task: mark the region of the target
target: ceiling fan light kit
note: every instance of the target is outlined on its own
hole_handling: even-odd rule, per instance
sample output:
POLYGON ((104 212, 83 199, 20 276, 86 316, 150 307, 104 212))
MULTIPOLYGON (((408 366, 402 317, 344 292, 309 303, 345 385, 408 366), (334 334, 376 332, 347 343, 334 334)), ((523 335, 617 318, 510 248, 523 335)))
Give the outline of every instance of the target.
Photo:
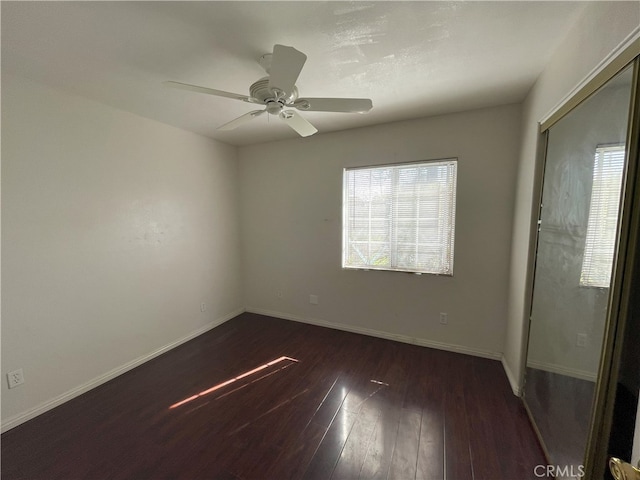
POLYGON ((163 82, 167 86, 190 91, 228 98, 265 106, 265 110, 255 110, 247 113, 219 127, 219 130, 232 130, 265 113, 277 116, 300 135, 304 137, 316 133, 317 129, 299 114, 290 108, 302 111, 359 113, 368 112, 372 107, 371 99, 355 98, 298 98, 298 90, 295 84, 307 58, 305 54, 292 47, 275 44, 272 54, 264 54, 259 61, 260 65, 264 68, 268 75, 254 82, 249 88, 250 96, 243 95, 172 81, 163 82))

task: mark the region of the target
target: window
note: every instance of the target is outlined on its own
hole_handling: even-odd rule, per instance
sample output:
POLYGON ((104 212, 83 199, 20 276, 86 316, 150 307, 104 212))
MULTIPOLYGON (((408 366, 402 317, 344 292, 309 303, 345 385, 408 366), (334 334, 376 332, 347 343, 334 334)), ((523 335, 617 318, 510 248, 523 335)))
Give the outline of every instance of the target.
POLYGON ((343 268, 388 270, 449 275, 453 272, 457 159, 444 160, 361 168, 345 169, 343 179, 343 268))
POLYGON ((593 181, 584 254, 580 280, 580 286, 609 287, 614 256, 623 173, 625 161, 625 152, 624 145, 614 145, 596 147, 593 176, 593 181))

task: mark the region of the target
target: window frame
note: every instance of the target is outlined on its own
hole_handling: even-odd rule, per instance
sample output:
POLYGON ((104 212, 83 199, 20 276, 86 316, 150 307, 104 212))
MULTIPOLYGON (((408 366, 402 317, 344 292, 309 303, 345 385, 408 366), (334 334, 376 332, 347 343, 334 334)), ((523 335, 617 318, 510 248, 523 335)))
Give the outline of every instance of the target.
MULTIPOLYGON (((343 168, 342 222, 342 241, 341 264, 343 270, 380 271, 408 273, 419 275, 429 275, 453 277, 455 241, 457 198, 458 157, 449 157, 439 159, 421 160, 349 167, 343 168), (451 192, 450 196, 451 210, 447 214, 450 218, 451 231, 446 242, 441 243, 450 251, 448 258, 449 268, 445 271, 430 271, 405 267, 392 266, 360 265, 351 265, 347 263, 349 241, 348 236, 348 183, 347 178, 348 172, 360 170, 393 169, 399 170, 404 167, 437 165, 453 165, 453 182, 449 188, 451 192)), ((390 263, 397 262, 398 243, 389 238, 389 249, 390 263)), ((393 224, 399 220, 392 214, 389 221, 393 224)), ((397 192, 392 195, 397 198, 397 192)), ((416 240, 416 244, 421 243, 416 240)))
MULTIPOLYGON (((578 283, 580 288, 589 288, 606 289, 610 288, 611 281, 616 254, 620 216, 620 212, 624 181, 625 181, 627 148, 625 143, 614 143, 610 144, 598 144, 594 150, 593 161, 592 186, 587 221, 587 226, 585 230, 585 242, 578 283), (598 152, 604 150, 613 150, 622 151, 623 153, 618 194, 617 211, 617 216, 613 241, 609 273, 608 272, 609 280, 607 284, 598 281, 597 275, 590 275, 592 268, 586 264, 598 263, 598 259, 587 261, 587 252, 591 250, 591 257, 597 257, 602 255, 602 253, 594 252, 597 246, 588 242, 592 236, 589 235, 594 211, 592 208, 594 196, 594 191, 596 168, 596 164, 598 157, 598 152)), ((600 218, 597 223, 603 222, 600 218)))

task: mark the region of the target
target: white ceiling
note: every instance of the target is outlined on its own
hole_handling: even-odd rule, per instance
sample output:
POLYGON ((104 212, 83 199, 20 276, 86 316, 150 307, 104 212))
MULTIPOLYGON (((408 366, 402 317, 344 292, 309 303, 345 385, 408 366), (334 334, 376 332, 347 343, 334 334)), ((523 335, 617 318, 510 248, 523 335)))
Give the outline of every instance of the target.
POLYGON ((2 72, 23 76, 149 118, 236 145, 243 145, 298 136, 276 118, 264 115, 231 132, 216 131, 217 127, 255 108, 243 102, 163 87, 161 81, 174 80, 247 95, 250 84, 266 74, 257 61, 277 43, 293 46, 309 56, 297 83, 301 97, 365 97, 373 99, 373 110, 366 114, 307 112, 303 114, 321 133, 363 126, 522 101, 553 52, 583 8, 585 2, 443 2, 360 1, 356 2, 91 2, 2 2, 2 72))

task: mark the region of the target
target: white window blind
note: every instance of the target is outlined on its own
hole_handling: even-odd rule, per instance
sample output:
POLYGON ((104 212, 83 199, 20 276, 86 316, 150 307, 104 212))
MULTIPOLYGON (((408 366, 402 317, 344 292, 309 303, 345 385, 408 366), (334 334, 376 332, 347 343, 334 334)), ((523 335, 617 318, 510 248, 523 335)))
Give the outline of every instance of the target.
POLYGON ((615 249, 622 181, 625 161, 625 152, 624 145, 600 146, 596 148, 594 164, 593 181, 584 254, 580 281, 580 285, 598 287, 609 287, 610 283, 615 249))
POLYGON ((343 268, 352 268, 390 270, 448 275, 453 275, 456 186, 457 162, 454 158, 445 160, 350 169, 344 170, 343 225, 343 268))

